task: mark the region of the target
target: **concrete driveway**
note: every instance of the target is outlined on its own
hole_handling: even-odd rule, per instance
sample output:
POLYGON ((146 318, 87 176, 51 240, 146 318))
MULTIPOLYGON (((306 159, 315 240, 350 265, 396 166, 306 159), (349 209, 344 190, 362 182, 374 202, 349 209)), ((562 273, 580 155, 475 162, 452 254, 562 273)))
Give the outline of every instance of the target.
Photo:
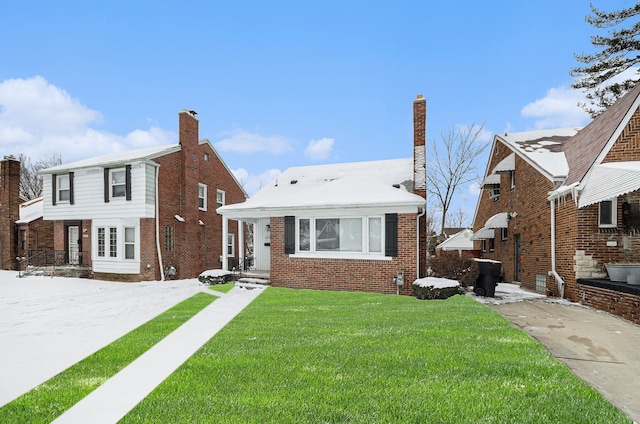
POLYGON ((525 331, 541 343, 555 357, 566 364, 573 373, 600 392, 605 398, 618 407, 636 422, 640 423, 640 326, 607 313, 566 302, 538 298, 519 302, 487 304, 512 322, 511 324, 525 331))

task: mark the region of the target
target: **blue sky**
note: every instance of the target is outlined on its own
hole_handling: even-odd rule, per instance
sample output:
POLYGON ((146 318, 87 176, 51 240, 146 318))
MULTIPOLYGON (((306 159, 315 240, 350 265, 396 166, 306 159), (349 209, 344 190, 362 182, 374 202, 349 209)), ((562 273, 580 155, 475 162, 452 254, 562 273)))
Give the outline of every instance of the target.
MULTIPOLYGON (((526 2, 501 1, 485 2, 451 0, 444 2, 412 1, 185 1, 106 1, 8 2, 0 14, 0 155, 24 153, 33 159, 48 158, 56 151, 68 162, 108 152, 177 142, 177 113, 184 108, 198 111, 201 138, 208 138, 251 193, 289 166, 399 158, 412 156, 412 103, 419 92, 427 98, 427 139, 437 140, 440 133, 460 125, 485 124, 488 144, 495 133, 584 125, 589 119, 576 105, 581 93, 571 91, 569 69, 577 64, 573 54, 591 50, 589 36, 595 32, 583 19, 589 12, 589 1, 565 0, 526 2)), ((454 208, 464 208, 470 224, 476 204, 477 190, 461 186, 454 208)), ((635 2, 591 0, 602 9, 629 7, 635 2)), ((480 173, 484 172, 486 155, 477 162, 480 173)))

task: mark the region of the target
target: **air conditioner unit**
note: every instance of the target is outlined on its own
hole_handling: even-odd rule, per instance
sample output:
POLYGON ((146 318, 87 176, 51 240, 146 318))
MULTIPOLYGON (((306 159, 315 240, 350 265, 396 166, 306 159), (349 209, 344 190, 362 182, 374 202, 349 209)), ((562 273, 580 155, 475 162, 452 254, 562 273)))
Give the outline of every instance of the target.
POLYGON ((498 188, 494 188, 489 191, 489 198, 491 199, 495 199, 499 198, 500 194, 500 189, 498 188))

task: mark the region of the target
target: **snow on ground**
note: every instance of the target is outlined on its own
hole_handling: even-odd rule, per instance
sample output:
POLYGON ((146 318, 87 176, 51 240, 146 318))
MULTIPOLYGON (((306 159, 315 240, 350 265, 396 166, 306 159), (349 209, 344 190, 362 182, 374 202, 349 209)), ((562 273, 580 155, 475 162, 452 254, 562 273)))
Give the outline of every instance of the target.
POLYGON ((522 289, 519 285, 507 283, 499 283, 496 288, 495 293, 495 297, 484 297, 475 295, 472 291, 468 295, 485 304, 499 304, 517 302, 528 300, 546 298, 546 296, 533 292, 522 289))
POLYGON ((35 276, 17 279, 17 272, 0 270, 0 406, 10 401, 173 306, 196 293, 205 289, 196 279, 159 282, 126 283, 72 278, 35 276))

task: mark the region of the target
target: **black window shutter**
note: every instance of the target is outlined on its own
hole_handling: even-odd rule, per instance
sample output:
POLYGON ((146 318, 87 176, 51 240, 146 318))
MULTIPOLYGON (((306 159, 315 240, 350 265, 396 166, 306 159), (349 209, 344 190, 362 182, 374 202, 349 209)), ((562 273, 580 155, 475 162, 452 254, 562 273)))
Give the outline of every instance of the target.
POLYGON ((109 168, 104 168, 104 201, 105 203, 109 202, 110 195, 109 190, 110 192, 109 173, 109 168))
POLYGON ((295 216, 284 216, 284 230, 285 254, 295 254, 295 216))
POLYGON ((385 214, 385 256, 394 257, 398 256, 398 213, 393 213, 391 214, 385 214))
POLYGON ((125 170, 125 184, 126 196, 126 200, 130 201, 132 199, 131 194, 131 165, 126 165, 125 170))
POLYGON ((69 200, 71 205, 75 204, 74 203, 74 172, 69 172, 69 191, 70 189, 69 196, 69 200))
POLYGON ((56 184, 57 178, 56 174, 52 174, 52 205, 56 205, 57 195, 57 189, 56 184))

